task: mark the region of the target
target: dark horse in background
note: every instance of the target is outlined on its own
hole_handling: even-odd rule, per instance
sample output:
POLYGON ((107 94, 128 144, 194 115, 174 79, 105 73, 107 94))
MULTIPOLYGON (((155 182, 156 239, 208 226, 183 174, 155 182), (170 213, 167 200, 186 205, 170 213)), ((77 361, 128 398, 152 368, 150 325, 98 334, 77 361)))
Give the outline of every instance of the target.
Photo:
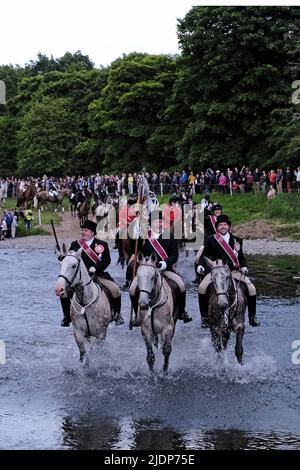
POLYGON ((31 183, 25 191, 23 192, 18 191, 17 196, 17 207, 28 209, 33 207, 33 201, 36 194, 36 190, 35 186, 31 183))
POLYGON ((212 282, 208 289, 208 294, 209 298, 208 303, 208 320, 213 344, 217 353, 226 348, 231 332, 234 332, 236 336, 235 355, 241 365, 243 361, 243 340, 245 328, 245 312, 247 304, 246 297, 240 285, 240 282, 234 279, 230 270, 226 263, 221 260, 212 261, 206 257, 205 259, 211 271, 212 282))

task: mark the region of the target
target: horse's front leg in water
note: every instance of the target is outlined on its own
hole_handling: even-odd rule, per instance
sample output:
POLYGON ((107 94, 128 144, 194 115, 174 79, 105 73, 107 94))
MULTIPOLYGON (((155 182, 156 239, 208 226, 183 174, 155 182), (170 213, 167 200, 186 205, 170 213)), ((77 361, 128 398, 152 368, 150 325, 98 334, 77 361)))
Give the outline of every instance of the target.
POLYGON ((80 330, 74 329, 74 337, 80 353, 80 360, 82 363, 86 354, 86 350, 84 342, 84 336, 80 330))
POLYGON ((163 372, 166 373, 168 372, 169 360, 170 355, 172 350, 171 342, 172 338, 172 336, 167 336, 164 343, 162 350, 164 357, 164 359, 163 372))
POLYGON ((147 354, 146 358, 149 368, 149 369, 152 373, 154 367, 155 359, 155 355, 153 351, 151 342, 148 338, 144 336, 144 340, 146 345, 147 350, 147 354))
POLYGON ((239 326, 235 329, 236 337, 235 354, 238 361, 242 366, 243 363, 243 346, 242 344, 245 330, 244 325, 237 325, 239 326))

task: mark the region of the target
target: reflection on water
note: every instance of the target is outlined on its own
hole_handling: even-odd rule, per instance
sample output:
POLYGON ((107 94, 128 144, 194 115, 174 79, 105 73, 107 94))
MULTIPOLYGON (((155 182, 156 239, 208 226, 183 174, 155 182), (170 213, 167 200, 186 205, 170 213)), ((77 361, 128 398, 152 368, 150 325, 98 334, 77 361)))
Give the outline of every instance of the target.
POLYGON ((274 297, 295 297, 300 296, 300 281, 293 278, 300 272, 300 256, 247 256, 247 260, 250 270, 250 276, 253 280, 258 290, 259 296, 274 297))
POLYGON ((72 449, 78 450, 82 449, 141 450, 242 450, 251 449, 255 450, 282 449, 300 449, 300 436, 291 433, 275 432, 248 432, 235 429, 220 429, 212 430, 190 429, 186 431, 175 430, 163 424, 157 420, 143 420, 139 421, 129 418, 118 419, 113 417, 97 418, 90 416, 78 419, 65 418, 63 424, 63 446, 72 449))

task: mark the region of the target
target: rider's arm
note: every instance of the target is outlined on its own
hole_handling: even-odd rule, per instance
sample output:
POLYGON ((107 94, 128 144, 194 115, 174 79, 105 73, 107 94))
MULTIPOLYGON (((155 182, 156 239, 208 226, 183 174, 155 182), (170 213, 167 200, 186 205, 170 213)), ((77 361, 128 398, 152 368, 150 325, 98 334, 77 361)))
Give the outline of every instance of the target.
POLYGON ((207 267, 207 262, 206 264, 205 257, 206 257, 210 259, 212 258, 213 252, 211 244, 210 235, 206 240, 204 244, 204 248, 198 262, 198 264, 204 267, 207 267))
POLYGON ((168 257, 165 261, 167 265, 167 268, 171 267, 177 262, 178 258, 178 250, 177 245, 175 240, 171 238, 169 241, 170 242, 169 247, 168 253, 168 257))

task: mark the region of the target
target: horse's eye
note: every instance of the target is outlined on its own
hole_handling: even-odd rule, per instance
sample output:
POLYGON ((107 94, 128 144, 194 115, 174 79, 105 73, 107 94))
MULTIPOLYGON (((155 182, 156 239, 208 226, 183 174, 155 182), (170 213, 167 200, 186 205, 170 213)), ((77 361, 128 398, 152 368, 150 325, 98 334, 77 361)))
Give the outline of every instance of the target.
POLYGON ((72 269, 75 269, 76 267, 76 265, 72 265, 72 269))

